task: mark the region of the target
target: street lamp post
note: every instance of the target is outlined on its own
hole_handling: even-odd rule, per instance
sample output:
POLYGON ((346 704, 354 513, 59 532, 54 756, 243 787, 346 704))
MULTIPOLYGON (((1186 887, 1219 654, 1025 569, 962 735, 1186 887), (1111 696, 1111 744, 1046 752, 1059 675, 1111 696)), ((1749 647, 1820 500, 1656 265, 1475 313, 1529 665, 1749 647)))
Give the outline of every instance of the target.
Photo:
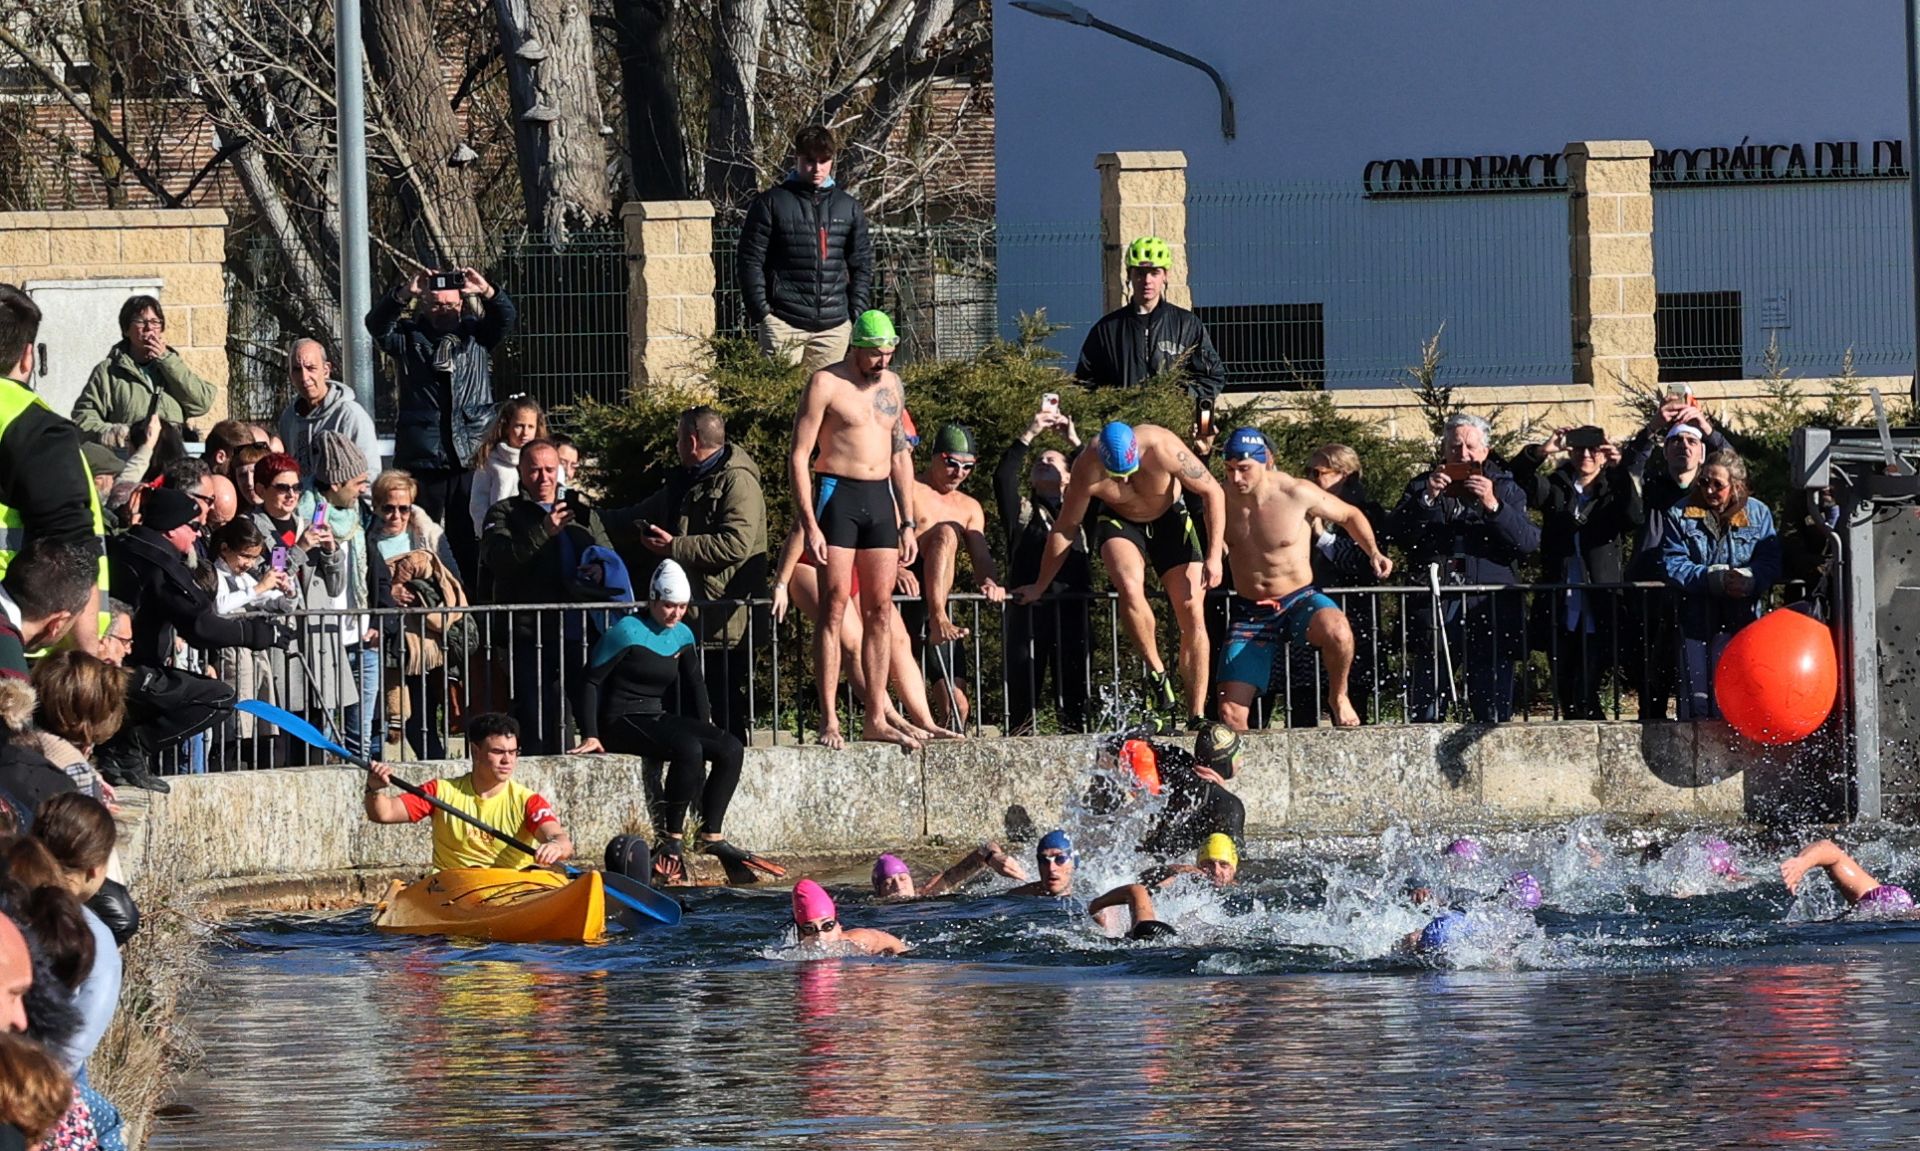
MULTIPOLYGON (((1236 134, 1236 122, 1233 98, 1227 82, 1213 66, 1191 55, 1100 19, 1084 8, 1058 0, 1012 0, 1013 6, 1034 15, 1101 31, 1188 65, 1205 73, 1216 86, 1220 103, 1221 131, 1224 139, 1232 141, 1236 134)), ((1916 0, 1908 0, 1910 9, 1916 0)))
POLYGON ((359 0, 339 0, 336 13, 335 43, 339 202, 340 206, 340 342, 342 377, 360 404, 369 414, 375 410, 372 367, 372 340, 363 320, 371 307, 362 42, 359 0))
POLYGON ((1904 163, 1908 176, 1910 199, 1910 258, 1912 262, 1914 323, 1916 371, 1910 386, 1910 396, 1916 408, 1920 408, 1920 161, 1920 108, 1920 1, 1904 0, 1907 56, 1906 87, 1908 130, 1904 163))

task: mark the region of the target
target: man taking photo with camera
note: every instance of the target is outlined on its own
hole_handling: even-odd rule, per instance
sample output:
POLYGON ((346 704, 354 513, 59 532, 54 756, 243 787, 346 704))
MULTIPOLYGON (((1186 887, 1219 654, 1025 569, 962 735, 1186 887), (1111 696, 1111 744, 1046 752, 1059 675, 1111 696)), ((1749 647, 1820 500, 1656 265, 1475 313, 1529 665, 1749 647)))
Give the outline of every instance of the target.
POLYGON ((449 509, 466 509, 470 497, 474 457, 495 410, 490 355, 514 330, 518 313, 508 295, 492 286, 477 270, 469 267, 451 271, 421 272, 378 300, 365 321, 376 343, 397 362, 399 389, 393 466, 410 472, 419 485, 417 504, 445 528, 451 548, 463 571, 473 571, 477 542, 466 516, 446 514, 449 509))

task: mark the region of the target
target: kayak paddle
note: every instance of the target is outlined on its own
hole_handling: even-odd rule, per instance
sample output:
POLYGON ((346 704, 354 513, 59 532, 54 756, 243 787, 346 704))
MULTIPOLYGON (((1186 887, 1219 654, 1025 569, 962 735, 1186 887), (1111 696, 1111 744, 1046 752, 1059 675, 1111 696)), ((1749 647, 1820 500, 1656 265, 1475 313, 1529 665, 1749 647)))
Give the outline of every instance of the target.
MULTIPOLYGON (((271 724, 312 746, 329 752, 363 769, 372 770, 369 759, 353 754, 302 718, 265 701, 241 700, 235 704, 236 709, 271 724)), ((617 872, 601 871, 604 889, 619 902, 648 918, 670 926, 680 921, 683 909, 678 900, 617 872)), ((508 844, 531 857, 535 855, 535 848, 449 805, 404 779, 393 777, 391 782, 409 794, 426 801, 436 809, 508 844)), ((561 869, 571 878, 582 874, 581 870, 562 864, 561 869)))

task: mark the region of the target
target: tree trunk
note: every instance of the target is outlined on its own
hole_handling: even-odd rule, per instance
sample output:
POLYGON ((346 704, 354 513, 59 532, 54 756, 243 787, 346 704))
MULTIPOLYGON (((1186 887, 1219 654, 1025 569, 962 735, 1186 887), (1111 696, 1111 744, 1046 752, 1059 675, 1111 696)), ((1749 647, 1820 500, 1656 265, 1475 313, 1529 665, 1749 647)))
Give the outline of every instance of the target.
POLYGON ((617 0, 614 11, 620 34, 621 79, 627 114, 627 141, 634 195, 642 201, 690 199, 685 138, 681 126, 679 101, 673 78, 673 63, 669 44, 676 0, 617 0))
POLYGON ((570 229, 604 225, 613 215, 589 14, 577 0, 495 0, 502 54, 507 65, 515 124, 516 150, 530 230, 562 242, 570 229))
POLYGON ((755 191, 759 180, 755 164, 755 104, 758 89, 759 55, 769 11, 769 0, 719 0, 710 52, 711 96, 708 121, 705 192, 715 202, 742 205, 755 191))
MULTIPOLYGON (((88 101, 99 120, 110 122, 114 116, 113 83, 115 70, 108 46, 105 20, 99 0, 81 0, 79 10, 86 55, 90 68, 86 91, 88 101)), ((100 173, 109 209, 125 208, 126 198, 121 161, 107 140, 96 129, 93 142, 93 162, 100 173)))
POLYGON ((902 42, 890 57, 885 71, 876 79, 874 94, 856 135, 841 149, 845 159, 836 175, 843 173, 845 182, 854 186, 873 166, 872 160, 884 147, 902 115, 925 89, 933 74, 926 52, 936 36, 947 30, 954 16, 955 0, 919 0, 902 42))
POLYGON ((465 262, 489 246, 474 192, 466 173, 446 163, 463 140, 443 82, 442 59, 424 0, 363 0, 363 23, 369 84, 377 88, 403 169, 403 201, 425 228, 425 253, 445 266, 465 262))

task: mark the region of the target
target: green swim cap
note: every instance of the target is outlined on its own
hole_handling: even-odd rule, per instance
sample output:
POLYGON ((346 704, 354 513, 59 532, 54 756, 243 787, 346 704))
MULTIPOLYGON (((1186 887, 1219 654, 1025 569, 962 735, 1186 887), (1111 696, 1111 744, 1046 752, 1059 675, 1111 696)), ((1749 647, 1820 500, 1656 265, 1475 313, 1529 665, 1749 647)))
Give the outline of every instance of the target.
POLYGON ((1171 267, 1172 257, 1170 247, 1163 239, 1153 236, 1137 238, 1127 248, 1124 262, 1126 267, 1152 267, 1166 269, 1171 267))
POLYGON ((861 348, 888 348, 896 346, 899 341, 894 325, 886 313, 876 309, 871 309, 860 314, 855 323, 849 346, 861 348))
POLYGON ((964 426, 956 423, 946 423, 937 431, 933 447, 935 453, 969 457, 977 456, 976 440, 971 430, 964 426))

